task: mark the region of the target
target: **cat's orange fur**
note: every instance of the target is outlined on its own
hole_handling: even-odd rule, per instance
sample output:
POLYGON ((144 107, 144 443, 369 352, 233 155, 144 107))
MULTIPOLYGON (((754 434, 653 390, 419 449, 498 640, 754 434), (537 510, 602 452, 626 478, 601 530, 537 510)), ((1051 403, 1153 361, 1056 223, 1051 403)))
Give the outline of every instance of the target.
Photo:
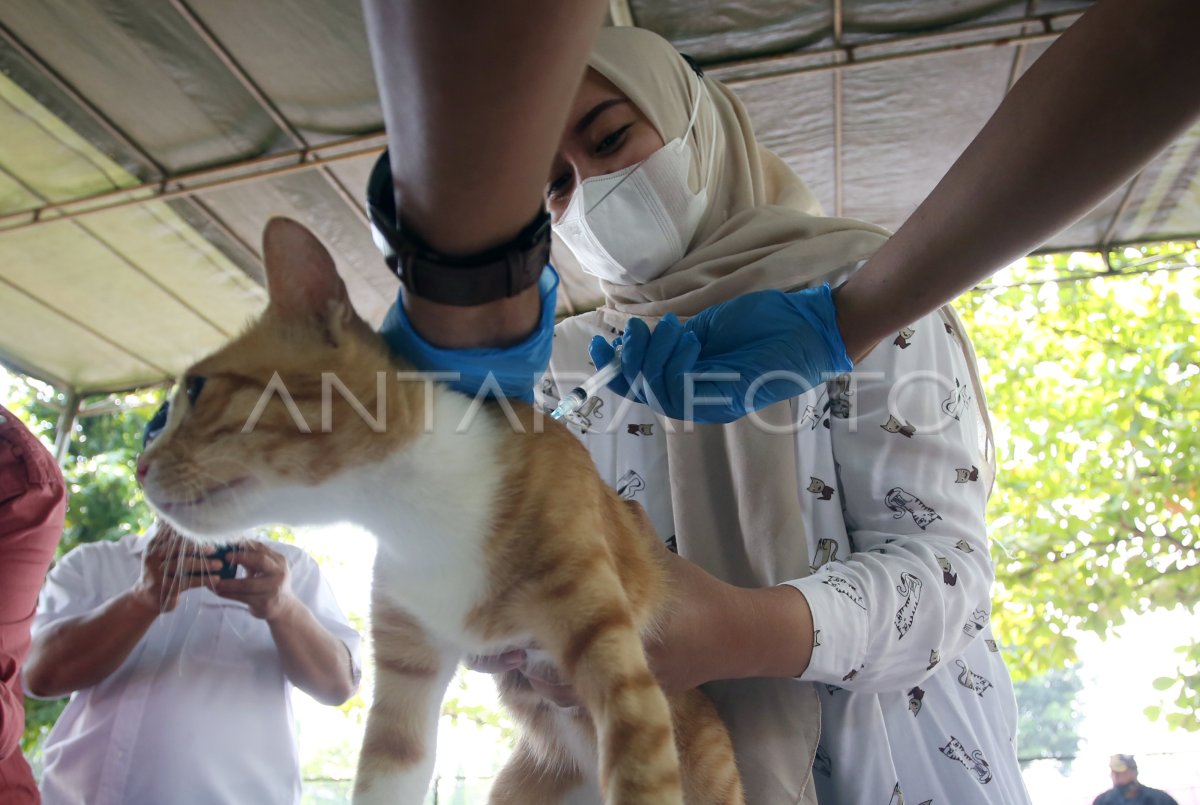
POLYGON ((593 768, 608 803, 731 805, 744 802, 729 737, 709 700, 698 691, 665 698, 648 668, 642 645, 668 600, 661 545, 639 506, 622 501, 598 476, 586 451, 570 433, 527 406, 514 406, 521 428, 513 428, 495 403, 482 406, 467 438, 487 468, 445 469, 460 488, 435 489, 457 508, 413 491, 412 521, 393 517, 396 531, 361 517, 361 509, 398 502, 355 499, 359 485, 384 481, 405 495, 422 478, 377 476, 411 452, 436 484, 440 461, 459 462, 460 443, 426 431, 429 402, 437 413, 466 409, 466 399, 442 388, 394 381, 395 371, 407 368, 353 311, 327 252, 307 230, 292 221, 274 219, 263 236, 271 303, 262 317, 234 342, 189 369, 187 378, 206 378, 193 406, 185 382, 176 396, 166 430, 145 455, 147 498, 186 533, 213 538, 255 524, 323 519, 305 507, 318 502, 330 519, 362 522, 381 542, 372 594, 376 685, 356 780, 355 802, 420 802, 428 782, 438 708, 453 667, 462 656, 535 641, 574 686, 587 711, 562 709, 546 701, 515 670, 500 678, 501 699, 523 728, 519 746, 493 787, 492 803, 551 804, 588 779, 593 768), (464 558, 446 545, 471 530, 472 489, 481 497, 484 514, 476 551, 464 558), (423 591, 424 574, 446 570, 446 561, 462 562, 462 576, 440 579, 451 596, 434 605, 423 591), (386 427, 377 433, 320 374, 333 373, 371 417, 381 414, 386 427), (264 390, 273 381, 291 394, 292 410, 277 393, 263 406, 264 390), (438 513, 459 516, 465 519, 443 529, 438 513), (259 417, 253 428, 244 427, 258 406, 259 417), (346 486, 344 478, 369 479, 346 486))

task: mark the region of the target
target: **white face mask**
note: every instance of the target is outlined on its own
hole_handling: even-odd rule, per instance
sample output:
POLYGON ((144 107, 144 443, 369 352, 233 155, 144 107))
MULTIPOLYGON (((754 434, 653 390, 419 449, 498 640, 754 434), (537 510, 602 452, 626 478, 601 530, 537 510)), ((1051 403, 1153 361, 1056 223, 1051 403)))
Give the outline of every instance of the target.
MULTIPOLYGON (((703 93, 698 91, 687 129, 682 136, 671 141, 642 162, 616 172, 586 179, 576 188, 566 209, 553 229, 572 251, 584 271, 614 284, 633 285, 654 280, 684 256, 707 208, 707 176, 697 192, 692 192, 688 184, 692 155, 690 136, 698 114, 701 98, 708 90, 702 79, 696 76, 703 93)), ((715 155, 715 107, 713 143, 708 162, 710 176, 715 155)))

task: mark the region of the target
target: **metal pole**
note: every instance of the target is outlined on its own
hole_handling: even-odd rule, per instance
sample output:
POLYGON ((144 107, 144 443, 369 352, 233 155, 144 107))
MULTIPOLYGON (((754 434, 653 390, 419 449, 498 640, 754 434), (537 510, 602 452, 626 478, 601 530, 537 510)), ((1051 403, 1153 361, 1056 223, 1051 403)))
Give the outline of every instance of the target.
POLYGON ((748 84, 788 76, 837 70, 850 70, 866 68, 879 64, 982 49, 1013 47, 1054 40, 1076 19, 1082 15, 1082 9, 980 24, 943 32, 907 34, 877 41, 838 45, 706 66, 706 74, 728 85, 748 84), (1012 33, 1027 24, 1039 25, 1042 30, 1030 33, 1012 33))
POLYGON ((300 171, 307 171, 323 165, 354 158, 375 156, 385 150, 384 132, 356 136, 306 149, 299 149, 176 175, 166 179, 99 193, 89 196, 45 204, 35 208, 0 215, 0 233, 47 224, 129 206, 190 196, 200 192, 225 188, 300 171))
MULTIPOLYGON (((171 0, 176 10, 188 23, 198 36, 244 88, 278 128, 283 130, 296 147, 307 149, 309 144, 300 132, 283 114, 224 45, 185 0, 171 0)), ((359 202, 345 187, 327 165, 322 165, 315 168, 365 226, 369 224, 364 204, 359 202)))
MULTIPOLYGON (((844 73, 836 69, 833 73, 834 145, 833 167, 834 173, 834 214, 840 218, 843 214, 843 193, 844 183, 843 179, 844 103, 844 73)), ((843 25, 843 7, 842 0, 834 0, 833 10, 834 40, 835 47, 842 47, 843 25)), ((848 51, 849 56, 853 57, 853 51, 848 51)))
POLYGON ((55 459, 59 465, 63 466, 73 434, 73 429, 79 410, 81 398, 73 387, 66 391, 66 399, 56 427, 54 450, 55 459))
MULTIPOLYGON (((168 174, 166 168, 111 120, 99 107, 86 97, 18 38, 15 33, 0 23, 0 38, 17 52, 40 74, 66 95, 110 136, 164 180, 168 174)), ((210 216, 212 224, 234 242, 241 243, 240 237, 219 217, 210 216)), ((191 199, 202 214, 207 214, 206 208, 195 199, 191 199)), ((256 263, 258 258, 253 250, 248 250, 256 263)))

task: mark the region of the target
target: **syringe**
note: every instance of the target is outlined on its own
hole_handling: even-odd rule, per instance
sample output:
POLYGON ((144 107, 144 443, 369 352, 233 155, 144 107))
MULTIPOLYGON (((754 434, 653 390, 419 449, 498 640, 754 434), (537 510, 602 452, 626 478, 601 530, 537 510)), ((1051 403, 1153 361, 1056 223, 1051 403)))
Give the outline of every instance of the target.
POLYGON ((622 345, 618 345, 615 350, 613 358, 602 368, 582 383, 566 394, 550 415, 552 419, 559 420, 569 415, 581 407, 587 400, 621 373, 622 345))

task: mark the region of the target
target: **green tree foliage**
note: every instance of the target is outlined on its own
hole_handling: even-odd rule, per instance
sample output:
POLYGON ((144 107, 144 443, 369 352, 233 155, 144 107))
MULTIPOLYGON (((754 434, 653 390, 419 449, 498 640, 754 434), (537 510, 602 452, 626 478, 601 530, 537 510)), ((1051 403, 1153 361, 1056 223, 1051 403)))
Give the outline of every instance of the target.
POLYGON ((1190 643, 1176 648, 1176 652, 1181 655, 1180 663, 1171 675, 1157 678, 1154 683, 1155 688, 1173 698, 1166 700, 1163 705, 1154 705, 1146 708, 1145 714, 1154 721, 1163 717, 1170 728, 1183 728, 1194 730, 1200 721, 1200 641, 1193 639, 1190 643))
MULTIPOLYGON (((162 390, 140 395, 123 395, 83 400, 84 407, 105 410, 103 414, 78 418, 74 426, 70 447, 63 468, 69 496, 65 531, 57 553, 59 557, 80 544, 104 540, 117 540, 131 533, 139 533, 152 523, 152 516, 145 504, 135 474, 135 462, 140 452, 143 428, 163 397, 162 390)), ((65 396, 44 385, 19 381, 12 383, 7 396, 14 411, 49 445, 53 442, 61 408, 66 403, 65 396)))
MULTIPOLYGON (((1112 274, 1096 254, 1059 255, 1036 258, 999 276, 992 287, 971 292, 958 303, 975 342, 998 442, 999 473, 989 512, 997 562, 994 622, 1016 678, 1031 678, 1075 661, 1074 629, 1106 634, 1124 622, 1125 612, 1196 604, 1200 421, 1200 354, 1197 337, 1200 248, 1195 242, 1129 249, 1112 256, 1112 274), (1164 263, 1169 269, 1134 274, 1164 263)), ((1171 676, 1183 686, 1170 724, 1198 730, 1195 648, 1191 649, 1192 662, 1171 676)))
POLYGON ((1077 700, 1082 683, 1074 667, 1051 671, 1033 678, 1017 682, 1014 686, 1018 705, 1018 728, 1020 761, 1023 768, 1031 761, 1041 759, 1057 759, 1064 773, 1068 772, 1079 745, 1078 725, 1082 716, 1077 700))
POLYGON ((500 740, 511 749, 515 749, 517 734, 513 721, 508 714, 489 705, 471 701, 469 694, 468 671, 464 668, 459 668, 450 686, 442 707, 442 716, 455 724, 461 721, 471 724, 478 728, 489 728, 495 730, 500 740))

